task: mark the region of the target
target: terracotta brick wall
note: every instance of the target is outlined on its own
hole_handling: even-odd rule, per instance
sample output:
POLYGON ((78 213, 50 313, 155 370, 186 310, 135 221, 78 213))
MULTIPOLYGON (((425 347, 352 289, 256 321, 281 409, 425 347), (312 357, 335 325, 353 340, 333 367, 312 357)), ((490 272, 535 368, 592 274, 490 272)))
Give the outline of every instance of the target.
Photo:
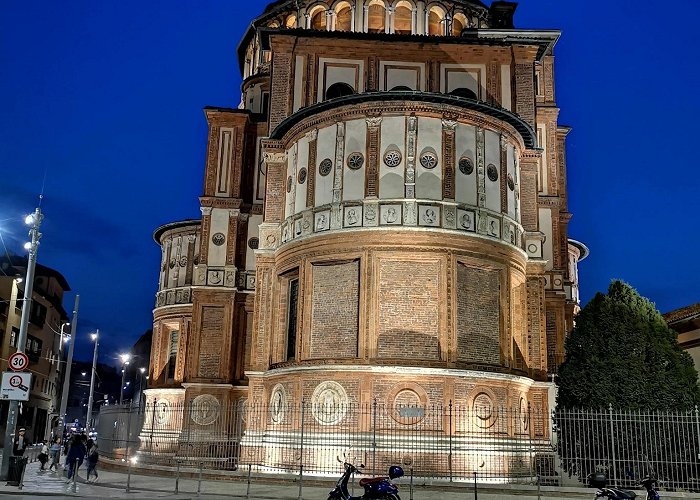
POLYGON ((309 353, 309 358, 353 358, 357 356, 358 340, 359 286, 359 261, 345 263, 313 266, 313 285, 312 312, 309 353))
POLYGON ((412 359, 439 359, 438 340, 439 317, 441 306, 439 298, 440 282, 440 263, 436 261, 405 261, 382 259, 379 266, 378 312, 379 316, 378 335, 378 357, 412 359))
POLYGON ((460 263, 457 269, 457 359, 464 362, 486 364, 500 364, 500 320, 500 287, 498 271, 467 266, 460 263))
POLYGON ((220 368, 222 357, 223 334, 224 320, 224 307, 203 307, 200 339, 199 362, 198 377, 207 378, 218 378, 220 374, 220 368))

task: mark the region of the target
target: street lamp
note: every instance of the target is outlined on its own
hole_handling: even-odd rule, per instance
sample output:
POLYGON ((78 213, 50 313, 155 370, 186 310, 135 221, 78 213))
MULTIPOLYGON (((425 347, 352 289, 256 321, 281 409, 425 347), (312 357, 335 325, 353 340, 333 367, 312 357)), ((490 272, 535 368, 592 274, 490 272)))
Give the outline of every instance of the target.
MULTIPOLYGON (((24 353, 26 343, 29 321, 29 317, 32 304, 34 279, 35 269, 40 238, 41 238, 40 228, 43 218, 40 208, 36 208, 34 213, 26 217, 25 223, 31 227, 29 234, 31 237, 31 242, 24 246, 29 253, 27 261, 26 276, 26 283, 24 293, 24 302, 20 322, 20 327, 17 342, 17 352, 24 353)), ((19 402, 16 400, 10 400, 8 408, 4 440, 6 450, 9 450, 9 443, 13 442, 16 425, 19 413, 19 402)), ((0 477, 4 480, 8 478, 10 452, 3 452, 2 461, 0 464, 0 477)))
POLYGON ((96 332, 90 335, 91 339, 94 343, 94 348, 91 375, 90 388, 86 421, 86 427, 89 435, 92 426, 91 425, 93 404, 94 392, 94 382, 96 370, 96 366, 98 349, 99 329, 97 329, 96 332))
POLYGON ((127 353, 119 355, 122 362, 122 377, 120 393, 120 401, 119 399, 120 406, 123 402, 123 394, 125 387, 125 370, 128 365, 131 358, 130 354, 127 353))
POLYGON ((142 407, 143 394, 144 386, 144 375, 146 371, 146 367, 140 367, 139 370, 140 374, 139 383, 139 397, 138 404, 139 402, 139 407, 142 407))

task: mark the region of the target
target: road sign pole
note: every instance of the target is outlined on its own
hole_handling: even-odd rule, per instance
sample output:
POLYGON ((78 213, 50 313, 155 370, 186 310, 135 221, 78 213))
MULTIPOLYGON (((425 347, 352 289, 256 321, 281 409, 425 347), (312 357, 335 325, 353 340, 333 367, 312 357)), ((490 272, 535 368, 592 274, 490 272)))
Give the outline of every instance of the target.
MULTIPOLYGON (((27 333, 32 300, 35 267, 38 248, 41 235, 39 230, 43 217, 40 208, 36 208, 35 212, 27 218, 25 222, 31 226, 30 232, 31 240, 28 251, 28 260, 26 274, 24 296, 19 333, 17 341, 17 351, 23 353, 26 345, 27 333)), ((0 480, 7 480, 9 468, 9 461, 16 427, 19 405, 18 401, 10 401, 9 405, 4 442, 4 451, 2 455, 2 461, 0 465, 0 480)))

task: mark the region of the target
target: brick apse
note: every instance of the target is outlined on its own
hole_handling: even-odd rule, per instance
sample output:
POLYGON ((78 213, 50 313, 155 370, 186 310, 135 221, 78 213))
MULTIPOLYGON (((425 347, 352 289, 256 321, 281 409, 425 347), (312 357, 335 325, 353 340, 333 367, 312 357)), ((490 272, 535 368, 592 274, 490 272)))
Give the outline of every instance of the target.
MULTIPOLYGON (((282 407, 306 402, 336 413, 318 421, 327 426, 343 426, 341 407, 366 404, 405 405, 417 408, 456 405, 489 414, 497 407, 548 411, 553 404, 551 375, 563 358, 564 340, 578 308, 578 262, 588 254, 584 245, 568 238, 565 143, 569 128, 559 125, 554 89, 554 46, 560 35, 556 30, 520 30, 512 25, 516 4, 496 1, 489 7, 476 0, 432 1, 274 1, 251 24, 238 47, 243 96, 239 109, 204 108, 209 128, 200 218, 165 224, 154 235, 163 252, 156 301, 148 403, 165 407, 183 403, 204 405, 212 419, 227 405, 269 404, 269 428, 282 422, 282 407)), ((546 435, 548 428, 527 431, 546 435)))

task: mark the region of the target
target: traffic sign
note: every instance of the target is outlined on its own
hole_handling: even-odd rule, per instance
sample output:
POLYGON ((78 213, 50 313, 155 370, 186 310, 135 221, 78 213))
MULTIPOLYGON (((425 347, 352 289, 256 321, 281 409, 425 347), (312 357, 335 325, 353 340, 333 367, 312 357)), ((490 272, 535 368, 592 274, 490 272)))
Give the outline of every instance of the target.
POLYGON ((0 400, 7 400, 28 401, 31 385, 31 373, 15 372, 4 372, 2 375, 2 382, 0 386, 0 400))
POLYGON ((20 372, 27 368, 29 361, 27 355, 21 352, 16 352, 9 356, 8 365, 9 369, 16 372, 20 372))

